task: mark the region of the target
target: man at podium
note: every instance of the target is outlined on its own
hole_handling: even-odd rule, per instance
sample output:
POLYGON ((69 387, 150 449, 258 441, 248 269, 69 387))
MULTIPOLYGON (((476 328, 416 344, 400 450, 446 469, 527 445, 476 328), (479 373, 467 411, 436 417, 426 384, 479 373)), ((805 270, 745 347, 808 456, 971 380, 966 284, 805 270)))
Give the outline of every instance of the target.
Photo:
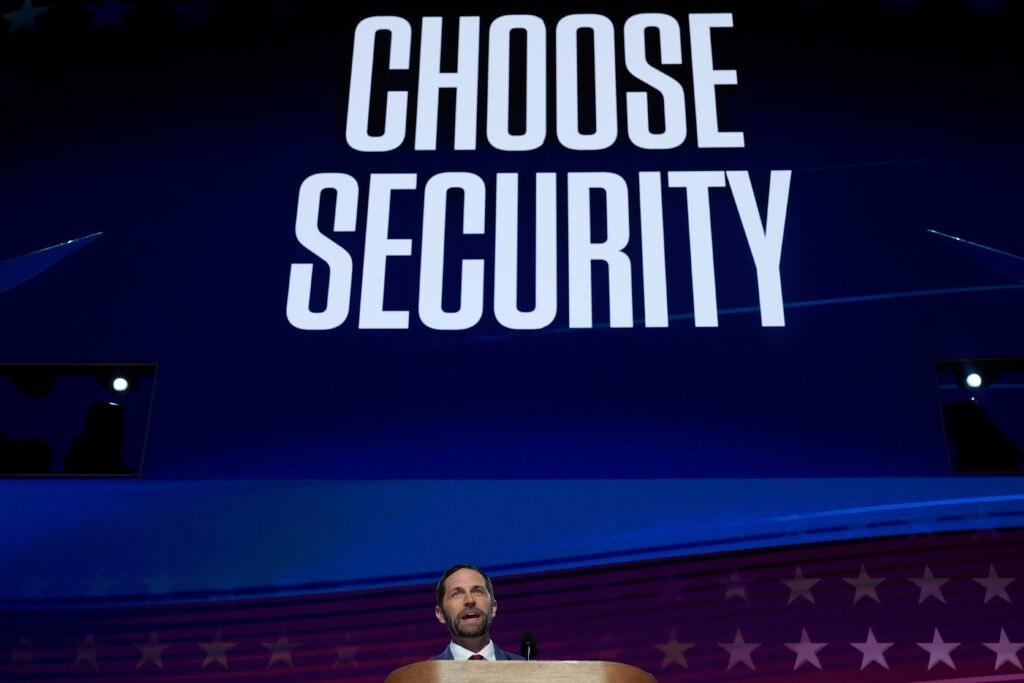
POLYGON ((457 564, 445 571, 437 585, 435 615, 439 623, 446 625, 451 636, 451 642, 444 651, 431 659, 438 660, 523 660, 521 656, 500 650, 490 638, 490 625, 496 614, 497 607, 491 580, 482 570, 470 564, 457 564))

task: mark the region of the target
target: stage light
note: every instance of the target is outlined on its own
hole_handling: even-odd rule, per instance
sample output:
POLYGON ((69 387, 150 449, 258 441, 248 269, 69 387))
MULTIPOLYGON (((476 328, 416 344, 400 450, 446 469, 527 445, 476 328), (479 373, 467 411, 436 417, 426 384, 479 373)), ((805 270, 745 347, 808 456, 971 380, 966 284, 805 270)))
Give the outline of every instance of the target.
POLYGON ((965 383, 968 388, 975 389, 982 387, 983 381, 981 375, 976 372, 970 372, 965 378, 965 383))
POLYGON ((126 378, 121 376, 117 376, 112 380, 111 385, 112 389, 118 393, 122 393, 128 390, 130 385, 126 378))

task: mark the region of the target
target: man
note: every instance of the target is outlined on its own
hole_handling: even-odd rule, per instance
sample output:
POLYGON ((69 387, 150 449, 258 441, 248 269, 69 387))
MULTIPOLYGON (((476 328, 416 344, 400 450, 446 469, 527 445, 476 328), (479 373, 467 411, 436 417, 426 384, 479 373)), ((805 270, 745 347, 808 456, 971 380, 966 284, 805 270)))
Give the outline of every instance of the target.
POLYGON ((496 613, 497 607, 491 580, 483 571, 470 564, 457 564, 444 572, 436 588, 436 598, 435 615, 439 623, 446 625, 451 635, 451 644, 433 660, 523 660, 521 656, 500 650, 490 638, 490 625, 496 613))

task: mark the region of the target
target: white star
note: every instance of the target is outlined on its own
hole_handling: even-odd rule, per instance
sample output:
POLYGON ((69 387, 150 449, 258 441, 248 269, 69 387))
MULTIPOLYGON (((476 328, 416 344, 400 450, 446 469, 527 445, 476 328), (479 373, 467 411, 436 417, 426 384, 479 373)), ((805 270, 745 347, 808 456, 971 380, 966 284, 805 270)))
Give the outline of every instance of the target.
POLYGON ((98 670, 98 663, 97 658, 99 646, 96 643, 94 634, 88 634, 80 645, 76 649, 76 653, 74 661, 71 668, 74 669, 81 663, 87 663, 92 665, 95 670, 98 670))
POLYGON ((947 603, 942 593, 941 588, 950 579, 946 578, 938 578, 933 575, 927 563, 924 570, 924 575, 920 578, 909 578, 910 581, 917 585, 920 589, 919 604, 923 603, 928 597, 933 597, 943 603, 947 603))
POLYGON ((7 19, 11 21, 11 25, 8 30, 8 34, 12 34, 17 30, 23 28, 30 31, 36 31, 35 19, 38 15, 50 9, 46 6, 36 7, 33 6, 33 0, 24 0, 20 9, 4 14, 7 19))
POLYGON ((1023 668, 1017 653, 1024 647, 1024 643, 1009 642, 1005 629, 1000 629, 1000 640, 996 643, 981 643, 996 654, 996 660, 994 670, 998 670, 1002 664, 1007 663, 1011 664, 1019 669, 1023 668))
POLYGON ((157 631, 153 630, 147 643, 139 643, 133 645, 142 653, 135 669, 140 669, 147 662, 151 662, 160 669, 163 669, 162 658, 162 653, 169 645, 160 643, 158 637, 157 631))
POLYGON ((817 653, 827 645, 827 643, 816 643, 810 641, 806 628, 802 629, 800 642, 790 643, 783 644, 795 653, 796 657, 794 667, 794 671, 798 669, 802 664, 806 662, 811 664, 819 670, 822 668, 818 658, 817 653))
POLYGON ((746 643, 739 629, 737 629, 733 643, 719 643, 720 647, 729 653, 729 661, 727 666, 727 670, 733 668, 736 664, 741 663, 746 664, 751 670, 756 670, 751 657, 753 651, 760 647, 760 643, 746 643))
POLYGON ((871 628, 869 627, 866 639, 863 643, 855 643, 851 642, 850 645, 862 653, 862 660, 860 669, 863 670, 872 663, 876 663, 888 671, 889 667, 885 658, 884 654, 894 643, 890 642, 886 643, 877 641, 871 628))
POLYGON ((858 577, 848 578, 842 579, 855 589, 853 600, 854 605, 862 598, 869 598, 880 604, 880 599, 877 593, 877 586, 885 580, 884 578, 872 578, 867 574, 865 566, 862 563, 858 577))
POLYGON ((266 668, 269 668, 276 663, 280 662, 287 665, 290 668, 294 668, 292 657, 292 650, 297 646, 288 642, 286 636, 282 635, 273 643, 262 643, 262 645, 270 651, 271 655, 266 668))
POLYGON ((805 578, 801 568, 797 565, 793 579, 783 579, 782 582, 788 585, 790 589, 789 599, 787 604, 791 604, 797 599, 801 597, 805 598, 813 604, 815 601, 811 589, 820 579, 805 578))
POLYGON ((688 669, 688 664, 684 654, 694 647, 694 643, 681 643, 677 641, 675 633, 673 629, 670 633, 670 638, 668 642, 661 644, 655 644, 655 647, 664 653, 664 658, 662 662, 661 668, 665 668, 675 662, 685 669, 688 669))
POLYGON ((947 643, 943 641, 937 628, 935 628, 932 641, 929 643, 917 643, 917 645, 929 653, 928 671, 936 664, 941 662, 946 664, 950 667, 955 670, 956 668, 951 656, 951 652, 961 643, 947 643))
POLYGON ((1008 585, 1014 581, 1014 578, 1000 578, 997 574, 994 565, 990 564, 988 576, 983 578, 975 578, 973 580, 985 588, 985 592, 984 603, 987 604, 993 597, 999 597, 1009 603, 1013 603, 1007 592, 1008 585))
POLYGON ((197 643, 198 646, 205 651, 206 655, 201 668, 205 669, 211 662, 216 662, 222 665, 224 669, 229 669, 227 658, 227 652, 238 645, 238 642, 229 643, 222 640, 222 633, 220 628, 218 628, 213 641, 204 643, 197 643))
POLYGON ((725 587, 724 603, 733 598, 739 598, 749 602, 746 586, 749 582, 741 577, 735 569, 725 578, 717 581, 725 587))

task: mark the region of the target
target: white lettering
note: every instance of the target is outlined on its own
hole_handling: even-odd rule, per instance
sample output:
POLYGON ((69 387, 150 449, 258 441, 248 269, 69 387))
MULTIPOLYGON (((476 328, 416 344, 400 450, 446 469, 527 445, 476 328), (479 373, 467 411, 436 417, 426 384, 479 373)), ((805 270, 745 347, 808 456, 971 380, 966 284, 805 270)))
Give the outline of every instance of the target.
POLYGON ((495 269, 494 309, 497 320, 506 328, 519 330, 544 328, 554 320, 557 310, 557 282, 556 177, 554 173, 537 173, 536 178, 536 236, 534 278, 535 305, 532 311, 523 311, 518 306, 518 174, 498 173, 496 188, 495 269))
POLYGON ((709 190, 713 187, 724 187, 726 182, 725 174, 721 171, 689 172, 668 172, 668 186, 673 187, 683 187, 686 191, 689 233, 691 273, 693 292, 695 327, 718 327, 714 258, 712 243, 709 190))
POLYGON ((592 327, 592 265, 594 261, 604 261, 608 266, 610 321, 610 327, 631 327, 633 323, 632 309, 631 266, 629 258, 623 251, 629 239, 627 187, 624 180, 616 174, 600 172, 568 173, 568 239, 569 309, 570 328, 592 327), (605 194, 608 239, 601 243, 593 243, 592 238, 590 203, 592 190, 601 190, 605 194))
POLYGON ((726 174, 756 268, 757 275, 762 326, 769 327, 785 326, 784 307, 781 286, 780 262, 791 175, 789 170, 771 171, 766 219, 762 222, 748 172, 744 171, 728 171, 726 174))
POLYGON ((295 328, 306 330, 323 330, 336 328, 344 322, 349 312, 353 261, 346 250, 322 233, 318 228, 321 194, 330 188, 337 193, 333 224, 333 232, 354 232, 359 188, 355 179, 348 175, 339 173, 320 173, 308 177, 300 187, 295 226, 296 237, 300 244, 327 263, 329 270, 326 308, 320 312, 311 311, 313 264, 307 263, 295 264, 291 266, 286 307, 286 317, 295 328))
POLYGON ((487 137, 490 144, 497 149, 508 151, 525 151, 539 148, 546 137, 546 98, 547 94, 546 67, 546 36, 544 23, 539 17, 527 15, 510 15, 500 17, 491 24, 489 35, 487 94, 487 137), (526 121, 525 130, 521 135, 509 133, 510 89, 510 39, 512 30, 523 30, 526 34, 526 88, 525 97, 526 121))
POLYGON ((453 88, 456 92, 454 148, 458 150, 471 150, 476 148, 476 124, 479 50, 479 17, 461 17, 459 21, 458 53, 456 71, 442 73, 440 69, 442 42, 442 19, 438 17, 424 17, 422 23, 417 104, 415 143, 415 150, 436 150, 438 106, 440 88, 453 88))
POLYGON ((731 28, 733 24, 732 15, 726 12, 716 14, 690 14, 689 19, 695 112, 698 146, 702 148, 733 148, 744 147, 744 136, 742 132, 721 132, 719 128, 715 87, 719 85, 737 85, 737 75, 735 70, 715 70, 713 64, 710 28, 731 28))
POLYGON ((440 330, 457 330, 468 329, 477 323, 482 316, 484 293, 484 262, 480 259, 462 259, 459 309, 449 312, 442 309, 445 230, 448 193, 455 188, 461 190, 464 196, 463 215, 463 235, 484 235, 485 198, 486 193, 483 181, 472 173, 451 172, 434 175, 427 183, 425 189, 419 300, 419 315, 422 322, 430 328, 440 330))
POLYGON ((661 133, 653 133, 650 128, 648 94, 641 92, 626 92, 628 134, 631 141, 639 147, 646 149, 670 149, 682 144, 686 136, 685 96, 682 86, 674 79, 654 68, 647 62, 644 35, 647 28, 656 28, 660 39, 661 61, 666 64, 682 64, 681 40, 678 22, 666 14, 639 14, 627 20, 624 32, 625 66, 631 74, 659 92, 663 99, 665 130, 661 133))
POLYGON ((578 14, 565 17, 559 21, 556 27, 556 135, 563 146, 575 150, 589 150, 604 149, 615 143, 617 132, 616 90, 614 32, 611 21, 604 16, 593 14, 578 14), (591 30, 594 35, 595 116, 596 128, 594 132, 586 134, 580 132, 579 110, 578 57, 578 36, 581 29, 591 30))
POLYGON ((377 34, 383 31, 391 33, 389 64, 390 70, 403 70, 409 68, 411 28, 407 21, 399 17, 382 16, 365 18, 356 27, 352 61, 346 129, 346 140, 353 149, 366 152, 382 152, 396 149, 402 142, 405 135, 408 94, 400 91, 387 92, 384 131, 380 136, 369 135, 369 113, 374 51, 377 34))
POLYGON ((391 193, 398 190, 414 190, 417 184, 416 174, 372 174, 370 180, 367 215, 367 228, 364 252, 360 307, 359 327, 371 329, 404 329, 409 327, 409 311, 384 311, 384 295, 387 258, 391 256, 411 256, 411 239, 388 238, 390 217, 391 193))

